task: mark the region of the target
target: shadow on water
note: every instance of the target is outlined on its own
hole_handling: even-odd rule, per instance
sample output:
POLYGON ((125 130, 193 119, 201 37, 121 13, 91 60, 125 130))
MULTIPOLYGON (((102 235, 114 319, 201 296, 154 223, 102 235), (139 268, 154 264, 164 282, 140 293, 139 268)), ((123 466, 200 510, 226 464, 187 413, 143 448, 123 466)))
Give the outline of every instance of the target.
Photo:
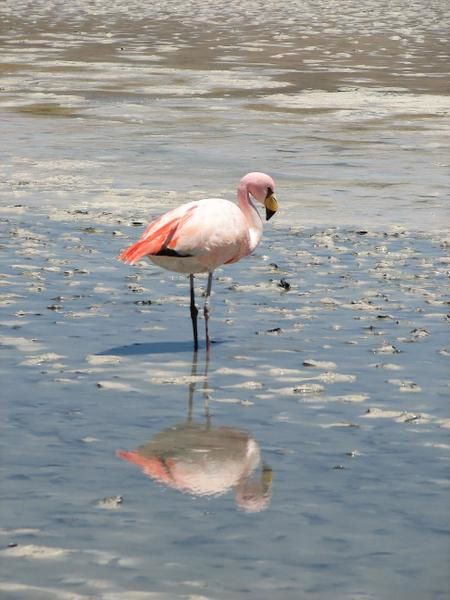
MULTIPOLYGON (((183 353, 192 351, 193 344, 191 339, 188 341, 173 341, 161 342, 139 343, 111 348, 97 353, 98 356, 105 356, 109 355, 120 356, 129 356, 151 354, 183 353)), ((225 341, 211 341, 212 344, 216 345, 223 344, 225 341)), ((199 343, 199 350, 205 349, 205 344, 199 343)))
POLYGON ((272 494, 272 468, 262 462, 260 447, 249 431, 234 427, 222 426, 213 426, 209 406, 208 370, 209 356, 205 354, 205 367, 203 376, 197 376, 197 353, 194 353, 188 392, 187 414, 184 420, 153 435, 150 440, 131 451, 119 449, 116 453, 117 457, 135 465, 150 479, 191 496, 221 496, 233 490, 236 506, 247 512, 259 512, 264 510, 270 505, 272 494), (203 381, 203 397, 204 409, 202 419, 194 420, 193 413, 195 390, 198 381, 203 381), (261 465, 260 476, 255 475, 261 465))

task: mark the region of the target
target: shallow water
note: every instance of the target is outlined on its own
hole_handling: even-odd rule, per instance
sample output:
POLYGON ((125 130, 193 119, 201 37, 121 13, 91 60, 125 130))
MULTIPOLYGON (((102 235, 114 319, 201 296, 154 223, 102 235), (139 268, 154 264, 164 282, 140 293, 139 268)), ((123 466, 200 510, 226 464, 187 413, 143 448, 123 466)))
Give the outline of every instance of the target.
POLYGON ((449 594, 450 518, 448 513, 449 417, 449 173, 448 3, 390 2, 282 2, 263 7, 258 3, 154 3, 4 2, 0 8, 0 128, 3 142, 0 169, 0 365, 3 393, 2 462, 1 597, 8 599, 273 599, 444 599, 449 594), (203 347, 193 364, 186 280, 146 264, 128 268, 114 260, 120 249, 136 238, 149 218, 187 199, 223 195, 231 199, 240 176, 254 168, 273 174, 282 210, 265 228, 263 243, 252 258, 216 272, 211 327, 214 342, 207 365, 203 347))

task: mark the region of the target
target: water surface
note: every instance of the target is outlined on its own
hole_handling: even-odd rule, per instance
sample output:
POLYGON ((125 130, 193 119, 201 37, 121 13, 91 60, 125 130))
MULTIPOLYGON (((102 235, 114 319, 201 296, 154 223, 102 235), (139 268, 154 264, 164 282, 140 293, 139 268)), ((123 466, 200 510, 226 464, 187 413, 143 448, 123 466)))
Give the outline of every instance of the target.
POLYGON ((8 599, 192 599, 445 599, 449 592, 449 341, 448 174, 449 170, 448 9, 447 2, 273 2, 269 7, 256 2, 141 4, 142 2, 3 2, 0 8, 0 126, 2 141, 0 172, 0 362, 3 401, 2 462, 1 596, 8 599), (141 233, 146 220, 189 199, 220 195, 233 199, 239 177, 253 169, 273 174, 282 210, 266 227, 263 242, 253 257, 215 273, 211 330, 215 341, 207 365, 204 347, 193 361, 188 307, 188 281, 150 265, 124 266, 114 256, 141 233))

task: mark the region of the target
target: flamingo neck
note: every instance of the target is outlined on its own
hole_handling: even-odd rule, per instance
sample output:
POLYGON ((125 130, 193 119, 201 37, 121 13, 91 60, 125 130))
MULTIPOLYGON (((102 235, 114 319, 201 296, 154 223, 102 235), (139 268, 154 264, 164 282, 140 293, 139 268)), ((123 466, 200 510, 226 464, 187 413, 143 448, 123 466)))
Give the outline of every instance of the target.
POLYGON ((254 250, 258 244, 262 236, 263 226, 262 220, 245 184, 239 185, 237 194, 238 200, 238 204, 247 222, 250 238, 250 253, 254 250))

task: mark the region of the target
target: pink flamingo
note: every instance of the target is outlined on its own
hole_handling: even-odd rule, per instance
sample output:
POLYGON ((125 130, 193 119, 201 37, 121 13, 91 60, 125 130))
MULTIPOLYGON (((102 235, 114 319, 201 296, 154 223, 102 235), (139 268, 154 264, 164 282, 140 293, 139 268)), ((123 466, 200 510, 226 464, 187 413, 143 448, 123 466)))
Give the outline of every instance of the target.
POLYGON ((240 181, 237 192, 238 204, 220 198, 211 198, 190 202, 168 212, 151 222, 140 239, 120 254, 118 258, 127 264, 133 264, 145 256, 157 265, 169 270, 181 273, 188 273, 190 278, 190 312, 192 321, 194 342, 194 351, 198 351, 197 308, 195 304, 194 273, 208 273, 208 277, 204 307, 206 346, 209 350, 209 339, 208 324, 209 310, 208 303, 211 292, 213 271, 219 266, 236 262, 253 252, 261 240, 263 228, 263 223, 253 200, 265 206, 267 221, 273 216, 279 207, 274 192, 274 181, 270 176, 259 172, 252 172, 244 176, 240 181))

